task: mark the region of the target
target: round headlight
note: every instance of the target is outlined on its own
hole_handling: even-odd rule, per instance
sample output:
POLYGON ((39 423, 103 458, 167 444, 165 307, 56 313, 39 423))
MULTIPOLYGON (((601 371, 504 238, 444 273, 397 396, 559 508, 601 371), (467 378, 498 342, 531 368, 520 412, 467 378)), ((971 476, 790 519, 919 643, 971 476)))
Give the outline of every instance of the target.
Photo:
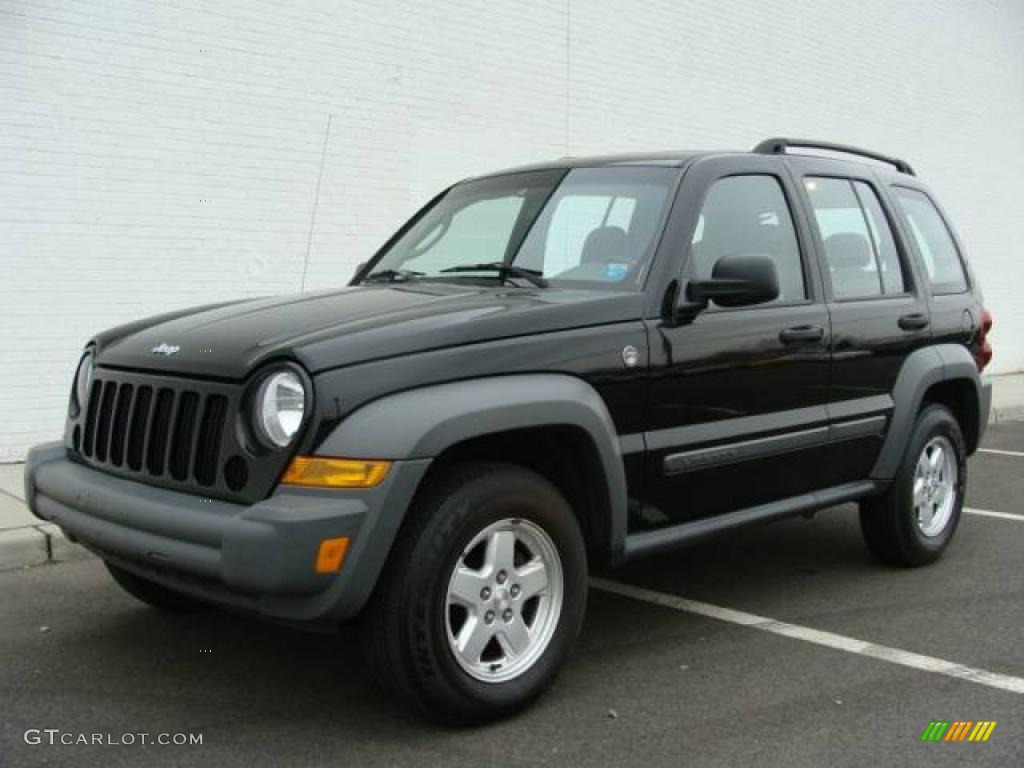
POLYGON ((91 349, 83 355, 76 371, 73 394, 75 411, 85 407, 94 370, 94 357, 91 349))
POLYGON ((260 384, 256 399, 256 425, 262 436, 271 444, 278 447, 285 447, 293 440, 301 425, 305 409, 305 389, 299 376, 291 371, 282 371, 269 376, 260 384))

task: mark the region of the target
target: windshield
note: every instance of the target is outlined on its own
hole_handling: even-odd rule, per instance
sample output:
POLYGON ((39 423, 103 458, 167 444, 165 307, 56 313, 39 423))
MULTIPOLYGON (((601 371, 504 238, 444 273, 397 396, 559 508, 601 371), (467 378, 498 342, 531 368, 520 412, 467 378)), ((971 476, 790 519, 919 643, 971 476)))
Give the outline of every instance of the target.
POLYGON ((517 173, 460 183, 446 193, 380 255, 363 279, 440 280, 508 280, 518 283, 524 269, 543 276, 549 284, 567 287, 637 290, 648 267, 676 170, 662 167, 622 166, 517 173), (502 270, 502 263, 520 269, 502 270))

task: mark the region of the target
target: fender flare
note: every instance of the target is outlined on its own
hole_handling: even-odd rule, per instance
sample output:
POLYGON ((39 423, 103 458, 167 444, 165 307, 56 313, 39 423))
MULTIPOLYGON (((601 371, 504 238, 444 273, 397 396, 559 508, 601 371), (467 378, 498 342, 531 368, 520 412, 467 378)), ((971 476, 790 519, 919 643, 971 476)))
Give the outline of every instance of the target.
MULTIPOLYGON (((975 362, 967 348, 957 344, 939 344, 918 349, 905 359, 895 383, 892 396, 894 403, 889 431, 871 473, 871 479, 886 481, 894 478, 904 455, 911 429, 927 390, 935 384, 945 381, 967 381, 974 389, 979 409, 978 442, 986 425, 991 397, 990 385, 982 381, 975 362)), ((977 446, 969 446, 970 451, 977 446)))
MULTIPOLYGON (((389 395, 364 405, 344 419, 316 448, 317 455, 398 461, 432 459, 459 442, 495 433, 532 427, 567 426, 579 428, 591 439, 600 462, 609 509, 608 531, 612 558, 621 553, 626 536, 627 508, 627 484, 617 431, 602 397, 586 382, 568 374, 540 373, 487 377, 428 386, 389 395)), ((397 513, 404 518, 404 508, 397 513)))

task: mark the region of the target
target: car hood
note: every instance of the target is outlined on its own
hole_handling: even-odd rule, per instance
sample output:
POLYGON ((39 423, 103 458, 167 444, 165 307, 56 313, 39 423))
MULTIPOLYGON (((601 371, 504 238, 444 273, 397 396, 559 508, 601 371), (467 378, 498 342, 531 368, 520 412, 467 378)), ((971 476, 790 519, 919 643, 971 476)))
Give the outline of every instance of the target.
POLYGON ((524 288, 424 282, 347 287, 339 290, 205 306, 151 318, 115 328, 95 337, 99 365, 225 379, 242 379, 257 366, 274 359, 295 359, 311 372, 430 349, 640 318, 642 296, 620 292, 524 288))

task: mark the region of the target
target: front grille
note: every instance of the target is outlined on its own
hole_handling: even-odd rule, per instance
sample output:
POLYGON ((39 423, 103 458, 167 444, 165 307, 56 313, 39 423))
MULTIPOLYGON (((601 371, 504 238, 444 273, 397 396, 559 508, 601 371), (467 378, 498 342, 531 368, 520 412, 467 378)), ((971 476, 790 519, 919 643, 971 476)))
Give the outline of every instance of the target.
POLYGON ((98 373, 93 382, 85 419, 85 426, 80 452, 90 463, 118 470, 136 472, 178 483, 212 487, 216 482, 229 403, 227 395, 177 383, 171 384, 168 379, 150 383, 125 381, 120 377, 102 375, 98 373))

